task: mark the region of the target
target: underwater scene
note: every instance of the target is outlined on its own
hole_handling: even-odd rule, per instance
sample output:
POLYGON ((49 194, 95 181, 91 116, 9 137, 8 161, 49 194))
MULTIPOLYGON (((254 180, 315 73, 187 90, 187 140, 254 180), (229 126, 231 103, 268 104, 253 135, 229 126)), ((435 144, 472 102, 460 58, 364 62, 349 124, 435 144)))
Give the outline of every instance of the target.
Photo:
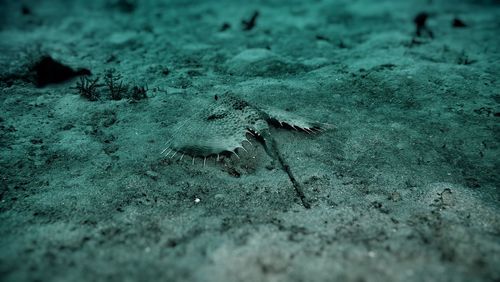
POLYGON ((251 1, 229 0, 73 0, 0 0, 0 281, 256 281, 291 282, 310 281, 384 282, 399 281, 500 281, 500 0, 261 0, 251 1))

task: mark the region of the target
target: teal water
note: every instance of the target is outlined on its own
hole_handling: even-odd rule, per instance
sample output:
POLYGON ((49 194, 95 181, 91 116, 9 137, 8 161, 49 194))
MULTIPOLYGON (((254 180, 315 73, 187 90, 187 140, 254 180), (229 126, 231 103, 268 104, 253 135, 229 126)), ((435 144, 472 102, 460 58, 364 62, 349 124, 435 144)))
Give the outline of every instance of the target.
POLYGON ((398 1, 394 0, 254 1, 36 1, 0 1, 0 281, 500 281, 499 145, 500 3, 496 1, 398 1))

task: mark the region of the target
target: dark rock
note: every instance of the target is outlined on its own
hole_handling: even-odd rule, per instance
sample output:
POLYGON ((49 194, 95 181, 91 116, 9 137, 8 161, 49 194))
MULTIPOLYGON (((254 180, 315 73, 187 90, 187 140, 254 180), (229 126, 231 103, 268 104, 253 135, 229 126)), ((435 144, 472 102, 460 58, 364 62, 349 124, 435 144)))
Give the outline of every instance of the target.
POLYGON ((31 9, 27 6, 26 5, 22 5, 21 10, 21 14, 26 16, 27 15, 31 15, 32 13, 31 9))
POLYGON ((32 66, 31 71, 34 77, 34 82, 38 87, 42 87, 51 84, 61 83, 69 80, 77 76, 84 75, 89 75, 91 74, 90 70, 86 69, 81 69, 75 70, 55 60, 49 56, 43 56, 32 66))
POLYGON ((231 25, 229 23, 225 22, 226 23, 223 23, 219 31, 222 32, 227 30, 231 28, 231 25))
POLYGON ((452 24, 453 27, 458 28, 463 28, 468 26, 461 20, 457 18, 454 18, 452 24))

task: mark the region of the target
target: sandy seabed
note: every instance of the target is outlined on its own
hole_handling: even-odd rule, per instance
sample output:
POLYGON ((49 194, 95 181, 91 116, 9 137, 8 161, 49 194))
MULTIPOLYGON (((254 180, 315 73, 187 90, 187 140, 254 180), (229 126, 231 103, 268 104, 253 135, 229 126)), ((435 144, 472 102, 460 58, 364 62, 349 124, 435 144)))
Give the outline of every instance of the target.
POLYGON ((0 281, 500 281, 500 141, 500 37, 500 3, 496 1, 346 1, 191 1, 27 1, 1 0, 0 7, 0 281), (271 106, 302 117, 330 124, 324 132, 311 134, 286 128, 272 128, 272 135, 312 208, 304 208, 288 176, 257 140, 245 151, 215 159, 166 157, 159 154, 169 139, 190 129, 198 112, 227 90, 254 105, 271 106), (80 83, 91 83, 98 78, 92 96, 77 90, 80 83), (117 98, 106 84, 111 73, 121 87, 117 98), (419 15, 427 19, 417 35, 414 19, 419 15))

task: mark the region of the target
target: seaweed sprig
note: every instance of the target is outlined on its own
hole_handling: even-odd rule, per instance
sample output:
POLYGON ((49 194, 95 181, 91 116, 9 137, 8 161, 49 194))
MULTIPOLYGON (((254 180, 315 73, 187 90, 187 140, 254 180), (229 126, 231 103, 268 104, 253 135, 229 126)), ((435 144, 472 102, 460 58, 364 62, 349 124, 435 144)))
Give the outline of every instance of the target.
POLYGON ((74 89, 76 89, 79 95, 89 100, 90 101, 95 101, 99 100, 99 92, 98 94, 97 88, 101 86, 102 85, 98 84, 99 78, 91 79, 85 76, 81 76, 74 89))
POLYGON ((147 95, 148 87, 140 86, 133 86, 131 96, 131 100, 133 101, 137 101, 148 98, 147 97, 147 95))
POLYGON ((104 76, 104 80, 106 85, 107 86, 111 96, 112 101, 113 100, 120 100, 122 99, 127 87, 125 86, 121 80, 122 78, 121 74, 117 74, 115 69, 111 69, 107 70, 104 76))

